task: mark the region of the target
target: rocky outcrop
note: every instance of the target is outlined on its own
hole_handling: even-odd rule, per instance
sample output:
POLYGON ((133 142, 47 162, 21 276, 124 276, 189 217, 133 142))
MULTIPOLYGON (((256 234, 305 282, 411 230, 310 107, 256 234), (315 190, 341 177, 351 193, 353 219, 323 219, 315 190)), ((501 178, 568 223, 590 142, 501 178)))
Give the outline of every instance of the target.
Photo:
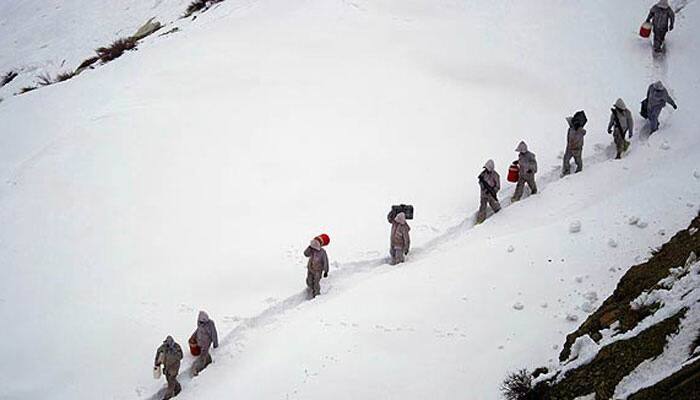
POLYGON ((662 399, 691 400, 700 399, 700 355, 697 347, 700 342, 700 328, 697 324, 700 306, 700 267, 696 255, 700 253, 700 215, 693 220, 688 228, 679 232, 659 249, 654 251, 648 261, 633 267, 622 277, 613 294, 574 332, 567 336, 565 345, 560 355, 561 365, 558 371, 550 371, 540 376, 531 392, 523 399, 554 400, 572 400, 586 396, 600 400, 624 398, 631 400, 657 400, 662 399), (667 377, 657 382, 654 378, 646 381, 644 371, 654 368, 651 363, 668 355, 674 336, 678 337, 681 332, 687 340, 673 350, 674 365, 663 364, 669 371, 667 377), (588 345, 591 355, 584 360, 578 360, 581 343, 588 345), (635 384, 625 384, 630 382, 630 376, 635 373, 635 384))

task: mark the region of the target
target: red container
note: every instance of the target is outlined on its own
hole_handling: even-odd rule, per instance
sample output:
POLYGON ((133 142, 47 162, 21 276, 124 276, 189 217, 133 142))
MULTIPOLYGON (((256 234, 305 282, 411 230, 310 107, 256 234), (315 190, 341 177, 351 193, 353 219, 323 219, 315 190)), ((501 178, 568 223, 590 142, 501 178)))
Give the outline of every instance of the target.
POLYGON ((514 183, 518 182, 519 178, 519 167, 517 164, 513 163, 509 168, 507 178, 508 181, 514 183))
POLYGON ((201 349, 196 342, 197 341, 193 338, 190 338, 189 342, 190 352, 193 356, 199 356, 201 353, 201 349))
POLYGON ((326 234, 321 234, 314 239, 318 240, 321 244, 323 246, 325 246, 329 244, 330 242, 330 237, 326 234))
POLYGON ((649 38, 652 30, 652 24, 647 22, 644 22, 640 28, 640 32, 639 33, 641 37, 645 38, 649 38))

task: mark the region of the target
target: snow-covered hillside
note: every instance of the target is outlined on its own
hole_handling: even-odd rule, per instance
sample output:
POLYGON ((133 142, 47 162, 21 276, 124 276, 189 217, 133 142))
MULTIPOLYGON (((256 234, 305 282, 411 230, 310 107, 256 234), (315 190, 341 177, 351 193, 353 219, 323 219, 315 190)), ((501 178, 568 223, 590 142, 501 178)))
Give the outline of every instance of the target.
POLYGON ((635 1, 556 2, 417 0, 226 0, 194 20, 177 20, 188 1, 114 1, 83 1, 5 0, 0 6, 0 73, 9 68, 57 73, 63 60, 73 67, 99 46, 132 32, 150 17, 181 27, 177 34, 146 39, 136 51, 66 82, 19 96, 11 96, 32 74, 0 90, 0 320, 4 328, 0 348, 0 399, 149 399, 163 386, 150 377, 154 351, 168 333, 184 346, 200 309, 207 310, 219 327, 223 345, 213 353, 214 364, 192 381, 183 370, 183 399, 458 398, 495 400, 505 371, 556 359, 561 336, 577 327, 566 315, 583 317, 613 289, 623 270, 696 216, 700 197, 699 40, 690 28, 700 17, 699 5, 691 2, 678 17, 665 60, 652 60, 649 43, 635 36, 648 6, 635 1), (471 219, 478 205, 477 175, 486 159, 493 158, 503 178, 519 141, 525 139, 539 158, 541 193, 512 206, 475 228, 471 219), (635 111, 650 82, 663 78, 680 108, 662 113, 662 129, 650 138, 636 132, 630 154, 621 161, 610 160, 610 136, 605 132, 612 103, 621 96, 635 111), (406 265, 384 266, 389 228, 385 217, 390 205, 401 202, 417 207, 412 233, 415 246, 406 265), (330 233, 331 278, 322 281, 323 295, 310 303, 304 300, 305 261, 301 254, 311 237, 322 232, 330 233), (580 108, 588 114, 584 173, 559 180, 567 117, 580 108), (569 234, 569 224, 581 221, 581 233, 569 234), (640 218, 645 224, 629 225, 630 216, 640 218))

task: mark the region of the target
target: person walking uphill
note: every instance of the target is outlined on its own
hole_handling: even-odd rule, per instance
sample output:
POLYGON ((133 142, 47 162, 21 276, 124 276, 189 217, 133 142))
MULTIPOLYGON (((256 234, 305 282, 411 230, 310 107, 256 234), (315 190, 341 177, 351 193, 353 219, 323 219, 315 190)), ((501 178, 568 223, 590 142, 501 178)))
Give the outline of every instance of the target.
POLYGON ((668 1, 669 0, 661 0, 652 7, 645 22, 652 23, 653 29, 653 48, 655 52, 662 52, 664 48, 665 37, 668 31, 674 30, 675 14, 668 1))
POLYGON ((177 379, 179 373, 180 363, 183 357, 183 353, 179 344, 177 344, 171 336, 167 336, 162 345, 157 350, 155 358, 155 368, 162 368, 167 382, 167 388, 163 400, 167 400, 178 395, 181 390, 181 386, 177 379))
POLYGON ((668 102, 674 109, 678 109, 675 102, 671 97, 661 81, 657 81, 649 86, 647 92, 647 96, 645 100, 646 105, 642 108, 646 113, 645 118, 649 120, 650 126, 650 134, 651 134, 657 131, 659 127, 659 123, 658 119, 662 110, 668 102))
POLYGON ((391 258, 390 265, 396 265, 405 261, 405 256, 409 253, 410 247, 410 227, 407 222, 405 212, 399 212, 394 218, 390 212, 388 220, 392 225, 390 239, 390 254, 391 258))
POLYGON ((535 180, 535 175, 537 172, 537 163, 535 154, 529 151, 525 142, 521 140, 515 151, 519 153, 517 163, 519 167, 519 175, 518 180, 514 194, 512 198, 513 202, 521 200, 524 191, 525 183, 529 186, 532 194, 537 194, 537 188, 535 180))
POLYGON ((613 134, 614 141, 617 153, 615 159, 621 159, 621 155, 627 150, 629 143, 625 138, 625 134, 629 133, 629 138, 633 137, 633 123, 634 125, 632 114, 622 99, 618 98, 611 110, 611 115, 607 131, 609 134, 613 134))
POLYGON ((307 277, 306 281, 307 287, 310 293, 310 297, 313 298, 320 294, 320 282, 323 277, 328 277, 329 265, 327 253, 322 247, 321 242, 317 239, 313 239, 310 244, 304 252, 304 255, 309 258, 307 266, 307 277))
POLYGON ((500 189, 500 176, 495 170, 495 165, 493 160, 488 160, 484 166, 484 170, 479 174, 478 179, 480 187, 480 207, 477 216, 476 224, 480 224, 486 219, 487 207, 491 206, 495 214, 500 211, 501 207, 497 197, 497 194, 500 189))
POLYGON ((218 335, 214 321, 209 318, 208 314, 204 311, 200 311, 197 320, 197 328, 190 338, 190 342, 194 342, 200 347, 201 352, 197 359, 193 362, 192 371, 193 376, 196 376, 210 364, 213 362, 210 353, 210 347, 218 348, 219 344, 218 339, 218 335))
POLYGON ((572 117, 567 117, 566 120, 569 126, 567 134, 567 143, 565 153, 563 159, 562 175, 566 175, 570 174, 570 161, 573 157, 577 166, 576 173, 581 172, 583 168, 582 153, 586 131, 584 127, 587 120, 584 111, 579 111, 572 117))

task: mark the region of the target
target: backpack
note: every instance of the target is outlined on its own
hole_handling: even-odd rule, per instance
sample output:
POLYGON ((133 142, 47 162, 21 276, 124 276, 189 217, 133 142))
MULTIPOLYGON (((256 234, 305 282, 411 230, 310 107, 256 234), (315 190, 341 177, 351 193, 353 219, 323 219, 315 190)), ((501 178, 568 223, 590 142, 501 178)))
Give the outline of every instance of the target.
POLYGON ((648 99, 644 99, 641 103, 641 105, 640 114, 643 118, 648 119, 648 99))
POLYGON ((587 118, 584 111, 582 109, 581 111, 577 111, 572 118, 571 123, 572 123, 572 127, 575 129, 583 128, 587 122, 587 118))

